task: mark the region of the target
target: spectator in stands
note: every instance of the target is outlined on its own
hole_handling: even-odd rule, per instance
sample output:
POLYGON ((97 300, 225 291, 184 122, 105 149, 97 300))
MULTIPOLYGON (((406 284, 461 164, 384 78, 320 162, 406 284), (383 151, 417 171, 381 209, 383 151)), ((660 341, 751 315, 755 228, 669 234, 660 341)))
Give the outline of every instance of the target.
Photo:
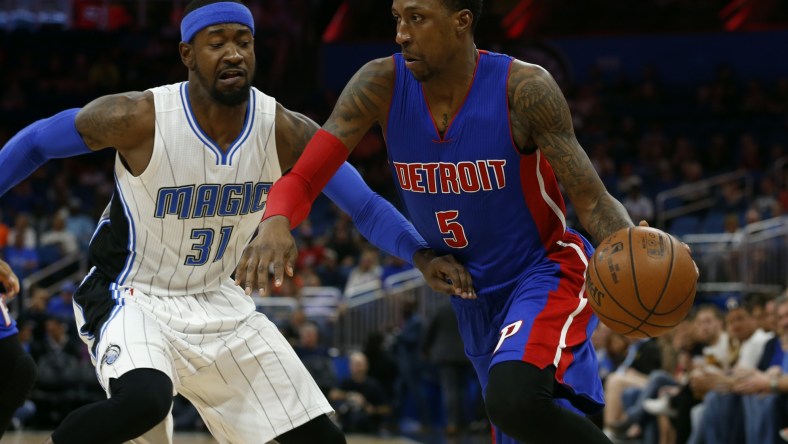
POLYGON ((643 410, 649 414, 657 416, 660 421, 664 418, 670 418, 675 433, 676 441, 680 443, 687 442, 692 432, 692 424, 699 421, 699 415, 702 411, 702 394, 696 394, 688 383, 687 378, 692 375, 708 372, 719 372, 730 368, 734 348, 724 328, 724 321, 722 313, 716 305, 702 305, 696 310, 692 327, 691 340, 688 346, 689 354, 684 363, 685 367, 677 381, 682 381, 680 387, 676 389, 666 389, 661 392, 659 398, 643 400, 643 410), (696 412, 694 422, 692 412, 696 412), (712 368, 717 370, 707 370, 712 368))
POLYGON ((6 261, 21 281, 39 268, 39 257, 37 252, 34 247, 28 247, 25 243, 25 236, 14 236, 9 236, 11 241, 4 251, 4 256, 6 261))
POLYGON ((69 321, 65 319, 53 316, 48 318, 45 322, 45 333, 43 341, 35 341, 31 346, 31 354, 36 362, 40 361, 45 355, 56 353, 64 353, 75 358, 78 362, 81 358, 82 344, 68 334, 69 321))
POLYGON ((309 322, 302 324, 299 330, 299 340, 298 345, 294 347, 296 353, 323 393, 327 396, 331 390, 337 387, 337 378, 332 358, 325 347, 320 346, 319 329, 314 323, 309 322))
POLYGON ((305 314, 302 308, 296 308, 290 315, 289 319, 281 329, 283 335, 294 348, 300 343, 300 330, 307 322, 305 314))
POLYGON ((763 358, 759 364, 758 370, 738 379, 732 386, 732 392, 742 395, 742 399, 744 415, 745 439, 746 444, 775 444, 785 442, 780 438, 779 431, 785 425, 786 409, 785 395, 788 394, 788 330, 788 293, 777 300, 778 336, 768 343, 763 358))
POLYGON ((762 356, 766 343, 774 336, 759 328, 755 319, 752 315, 753 305, 747 305, 732 297, 727 303, 728 310, 726 320, 730 336, 738 342, 738 356, 731 372, 710 372, 694 375, 690 380, 691 387, 698 393, 705 393, 703 414, 698 429, 703 435, 705 443, 744 442, 744 424, 742 420, 742 410, 741 397, 730 391, 736 379, 749 375, 755 370, 762 356))
POLYGON ((77 239, 75 235, 66 229, 66 220, 67 212, 61 210, 54 214, 51 229, 41 234, 40 245, 42 247, 52 245, 56 247, 61 257, 73 254, 80 250, 77 239))
POLYGON ((398 375, 398 366, 395 358, 391 351, 390 344, 387 343, 387 336, 381 331, 370 332, 363 346, 363 353, 368 359, 368 363, 369 367, 368 374, 380 383, 385 392, 387 399, 393 400, 395 396, 395 386, 398 375))
POLYGON ((45 322, 50 316, 47 311, 50 295, 46 289, 38 287, 34 287, 31 292, 31 295, 24 310, 19 314, 18 321, 19 324, 32 324, 33 330, 33 337, 34 341, 43 342, 45 333, 45 322))
POLYGON ((360 288, 368 289, 367 288, 375 285, 370 283, 377 283, 378 289, 382 283, 381 278, 383 270, 379 263, 379 254, 378 250, 368 246, 363 251, 359 260, 359 264, 351 271, 346 284, 345 291, 345 296, 351 296, 360 288))
POLYGON ((335 407, 344 432, 349 433, 355 433, 378 434, 384 421, 392 412, 391 405, 378 381, 368 376, 368 364, 367 357, 361 352, 354 352, 349 355, 350 377, 340 382, 339 388, 331 391, 329 399, 335 407))
POLYGON ((438 368, 444 407, 446 413, 447 421, 444 431, 448 435, 456 435, 466 420, 464 413, 468 404, 467 395, 469 391, 468 386, 472 381, 476 381, 473 368, 465 353, 458 326, 456 316, 449 301, 444 301, 436 310, 428 325, 422 346, 424 354, 438 368))
POLYGON ((421 431, 426 430, 429 423, 429 413, 422 385, 422 376, 424 365, 421 355, 421 346, 424 336, 425 327, 423 318, 418 312, 418 300, 406 300, 402 306, 402 321, 399 332, 396 338, 395 348, 397 360, 399 367, 399 376, 396 403, 399 415, 403 416, 405 400, 411 397, 415 403, 417 427, 421 431))
POLYGON ((413 269, 413 266, 409 263, 401 258, 394 256, 390 255, 385 258, 381 276, 381 281, 385 284, 386 280, 390 277, 409 270, 413 269))
POLYGON ((690 359, 692 343, 692 331, 694 327, 694 319, 687 319, 666 334, 657 339, 662 351, 662 369, 654 370, 648 374, 648 380, 644 387, 640 388, 635 387, 626 389, 623 394, 624 402, 626 408, 621 421, 612 428, 618 433, 625 433, 626 438, 641 438, 644 444, 656 444, 657 440, 664 442, 673 431, 668 421, 653 422, 653 418, 644 410, 644 403, 648 400, 655 398, 661 393, 676 393, 679 379, 681 379, 690 359))
POLYGON ((77 288, 74 282, 70 281, 65 281, 61 286, 60 291, 52 297, 51 297, 47 306, 47 312, 50 316, 72 321, 74 320, 73 295, 77 288))
POLYGON ((90 241, 95 230, 96 223, 91 217, 86 214, 78 204, 72 203, 68 211, 68 215, 66 218, 66 227, 67 231, 73 233, 77 238, 78 244, 81 251, 87 251, 90 241))
POLYGON ((650 198, 642 194, 641 189, 642 180, 637 176, 633 176, 626 192, 626 196, 623 198, 622 203, 627 210, 632 220, 645 220, 651 223, 654 221, 654 208, 653 203, 650 198))
POLYGON ((648 374, 661 368, 662 362, 662 352, 655 337, 646 339, 632 340, 627 349, 627 355, 622 363, 605 379, 605 396, 606 404, 603 414, 604 418, 605 432, 610 438, 618 434, 630 427, 625 416, 623 396, 625 389, 636 387, 642 389, 648 381, 648 374))
POLYGON ((314 237, 310 229, 310 232, 301 236, 298 251, 298 257, 296 263, 296 267, 315 267, 319 266, 323 258, 324 252, 324 248, 321 241, 314 238, 314 237))
POLYGON ((316 270, 322 285, 336 288, 341 290, 345 288, 348 276, 339 265, 337 252, 327 247, 323 252, 323 258, 316 270))
POLYGON ((31 219, 29 214, 25 213, 21 213, 16 216, 14 224, 9 233, 8 238, 8 244, 19 247, 20 246, 29 249, 35 249, 37 245, 35 231, 31 226, 31 219), (17 242, 17 238, 21 238, 21 242, 17 242))

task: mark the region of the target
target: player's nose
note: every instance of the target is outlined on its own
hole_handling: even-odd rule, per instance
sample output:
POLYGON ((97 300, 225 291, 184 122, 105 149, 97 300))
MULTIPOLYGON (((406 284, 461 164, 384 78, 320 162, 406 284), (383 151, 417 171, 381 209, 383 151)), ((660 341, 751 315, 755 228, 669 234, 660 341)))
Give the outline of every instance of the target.
POLYGON ((410 42, 411 38, 409 33, 402 27, 398 27, 395 39, 396 43, 402 46, 407 46, 410 42))

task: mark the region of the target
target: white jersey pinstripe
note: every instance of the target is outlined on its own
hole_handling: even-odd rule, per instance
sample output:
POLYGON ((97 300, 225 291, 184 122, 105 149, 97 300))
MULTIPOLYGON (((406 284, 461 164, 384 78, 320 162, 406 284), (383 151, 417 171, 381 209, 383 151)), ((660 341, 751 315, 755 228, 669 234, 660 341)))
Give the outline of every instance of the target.
POLYGON ((187 82, 152 89, 156 112, 156 130, 152 157, 146 170, 136 177, 129 172, 118 155, 115 162, 117 194, 129 227, 128 242, 129 253, 116 281, 121 286, 132 286, 148 294, 171 296, 206 292, 217 288, 234 270, 245 246, 257 227, 260 217, 243 217, 247 213, 262 213, 268 189, 281 175, 274 134, 276 101, 255 88, 251 89, 248 110, 243 130, 225 154, 200 128, 189 105, 187 82))
MULTIPOLYGON (((152 159, 143 173, 136 177, 129 172, 118 155, 115 162, 116 192, 91 242, 91 257, 96 264, 73 297, 79 331, 91 350, 99 381, 108 389, 110 381, 138 368, 154 368, 171 377, 174 388, 193 403, 219 443, 263 443, 333 409, 279 330, 230 279, 243 250, 258 226, 270 185, 281 176, 275 141, 276 100, 252 88, 243 129, 235 142, 224 152, 200 129, 190 109, 186 82, 152 89, 155 105, 155 138, 152 159)), ((133 442, 164 444, 172 442, 171 417, 133 442)))

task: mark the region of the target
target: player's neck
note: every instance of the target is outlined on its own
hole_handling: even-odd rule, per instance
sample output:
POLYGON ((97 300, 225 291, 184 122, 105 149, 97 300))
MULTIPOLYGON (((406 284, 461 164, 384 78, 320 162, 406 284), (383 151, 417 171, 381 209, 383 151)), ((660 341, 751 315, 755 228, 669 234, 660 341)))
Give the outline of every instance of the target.
POLYGON ((445 101, 452 102, 456 99, 461 100, 465 98, 473 80, 479 57, 479 53, 474 44, 469 46, 466 50, 458 51, 456 57, 452 58, 434 77, 423 83, 424 90, 427 96, 433 101, 445 101))
POLYGON ((203 89, 189 87, 189 100, 192 112, 200 127, 207 135, 219 145, 222 150, 227 150, 232 143, 242 131, 247 111, 248 101, 236 106, 230 106, 224 105, 211 98, 208 92, 203 89))

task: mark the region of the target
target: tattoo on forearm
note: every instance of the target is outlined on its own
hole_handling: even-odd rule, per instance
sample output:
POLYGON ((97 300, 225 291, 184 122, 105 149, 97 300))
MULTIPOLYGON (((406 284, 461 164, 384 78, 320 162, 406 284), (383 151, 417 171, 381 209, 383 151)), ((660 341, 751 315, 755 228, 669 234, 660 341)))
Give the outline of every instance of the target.
POLYGON ((633 225, 631 220, 625 208, 619 202, 606 194, 597 204, 591 214, 590 220, 586 224, 586 228, 596 241, 600 242, 619 230, 633 225))
POLYGON ((520 137, 531 137, 548 160, 565 191, 574 204, 584 226, 597 241, 601 241, 619 229, 633 225, 624 207, 607 193, 593 166, 575 137, 570 112, 563 95, 555 81, 543 70, 535 66, 521 65, 513 68, 510 81, 510 97, 513 103, 515 116, 512 123, 513 131, 526 131, 520 137))

